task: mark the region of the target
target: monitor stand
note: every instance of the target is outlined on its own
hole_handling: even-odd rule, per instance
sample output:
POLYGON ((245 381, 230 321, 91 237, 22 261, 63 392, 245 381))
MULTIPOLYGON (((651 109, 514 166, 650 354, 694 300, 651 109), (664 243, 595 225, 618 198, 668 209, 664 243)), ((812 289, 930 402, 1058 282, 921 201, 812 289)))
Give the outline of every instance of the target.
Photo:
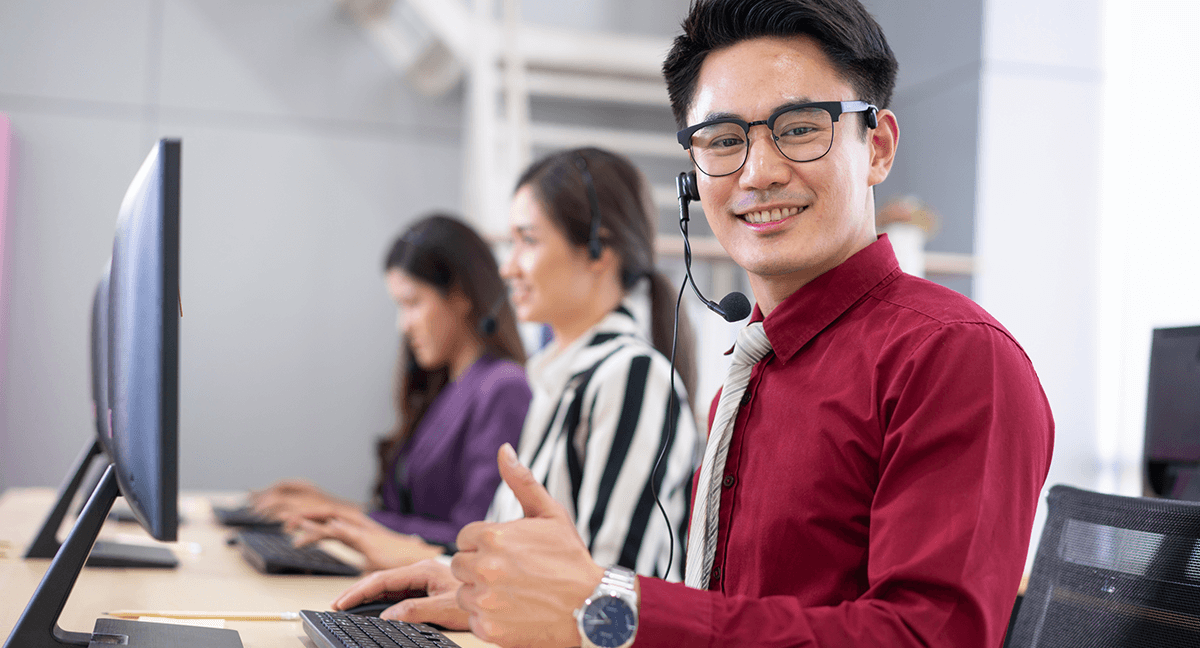
POLYGON ((5 643, 3 648, 60 648, 66 646, 96 646, 117 645, 145 648, 162 648, 193 645, 214 648, 244 648, 237 631, 230 630, 104 619, 97 619, 94 634, 65 631, 58 626, 59 618, 92 546, 119 492, 115 468, 109 466, 78 519, 60 548, 5 643))
MULTIPOLYGON (((53 558, 61 547, 56 536, 72 500, 78 492, 91 464, 103 451, 99 440, 93 440, 81 454, 60 489, 57 501, 26 553, 24 558, 53 558)), ((165 547, 124 544, 106 541, 97 541, 85 563, 91 567, 148 568, 176 568, 179 563, 173 552, 165 547)))

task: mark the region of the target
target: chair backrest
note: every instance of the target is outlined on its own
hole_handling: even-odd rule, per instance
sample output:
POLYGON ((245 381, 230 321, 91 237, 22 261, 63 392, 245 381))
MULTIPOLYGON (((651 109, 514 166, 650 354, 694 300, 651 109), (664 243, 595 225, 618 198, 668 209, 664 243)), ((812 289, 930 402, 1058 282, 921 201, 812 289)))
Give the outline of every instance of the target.
POLYGON ((1008 645, 1017 648, 1129 647, 1133 648, 1200 647, 1200 503, 1107 495, 1059 485, 1052 488, 1048 497, 1049 515, 1040 540, 1033 567, 1008 645))

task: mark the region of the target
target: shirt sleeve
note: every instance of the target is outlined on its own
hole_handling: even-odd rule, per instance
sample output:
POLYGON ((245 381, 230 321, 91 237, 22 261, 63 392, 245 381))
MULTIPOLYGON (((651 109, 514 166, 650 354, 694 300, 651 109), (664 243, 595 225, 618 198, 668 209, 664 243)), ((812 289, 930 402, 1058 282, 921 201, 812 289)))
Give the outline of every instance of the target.
POLYGON ((659 497, 673 521, 686 517, 689 478, 693 470, 697 434, 694 419, 680 380, 676 380, 676 397, 672 404, 675 429, 669 434, 667 422, 671 377, 669 361, 655 353, 611 358, 588 384, 593 397, 585 400, 586 413, 575 433, 574 451, 579 463, 577 470, 579 484, 575 525, 598 565, 622 565, 639 573, 679 579, 682 547, 679 530, 669 530, 654 502, 652 483, 658 485, 659 497), (657 476, 652 475, 654 464, 665 445, 668 449, 657 476))
POLYGON ((641 580, 641 613, 636 646, 935 646, 998 646, 1002 641, 1027 553, 1034 513, 1049 465, 1053 440, 1053 424, 1049 407, 1028 357, 1008 335, 989 325, 968 323, 943 326, 912 347, 910 354, 875 385, 883 436, 879 478, 871 508, 866 591, 859 598, 825 606, 802 606, 794 596, 746 597, 693 589, 650 579, 641 580))
POLYGON ((500 481, 497 463, 498 449, 506 442, 516 447, 531 398, 531 392, 523 377, 515 376, 494 382, 486 391, 479 392, 479 401, 474 406, 474 413, 467 423, 467 437, 462 444, 462 454, 459 460, 459 481, 462 485, 461 497, 451 506, 446 519, 438 519, 383 510, 371 513, 372 518, 395 531, 419 536, 427 541, 442 544, 453 543, 462 527, 471 522, 484 519, 500 481))

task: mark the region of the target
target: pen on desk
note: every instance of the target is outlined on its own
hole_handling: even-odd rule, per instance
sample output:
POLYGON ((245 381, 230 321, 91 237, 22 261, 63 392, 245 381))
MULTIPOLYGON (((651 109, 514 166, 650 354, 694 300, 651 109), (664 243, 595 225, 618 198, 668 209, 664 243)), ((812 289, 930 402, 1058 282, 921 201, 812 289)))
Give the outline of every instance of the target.
POLYGON ((105 613, 113 617, 127 619, 136 619, 142 617, 155 617, 185 619, 218 619, 230 621, 285 621, 298 620, 300 615, 296 612, 244 612, 222 611, 162 611, 140 610, 118 610, 105 613))

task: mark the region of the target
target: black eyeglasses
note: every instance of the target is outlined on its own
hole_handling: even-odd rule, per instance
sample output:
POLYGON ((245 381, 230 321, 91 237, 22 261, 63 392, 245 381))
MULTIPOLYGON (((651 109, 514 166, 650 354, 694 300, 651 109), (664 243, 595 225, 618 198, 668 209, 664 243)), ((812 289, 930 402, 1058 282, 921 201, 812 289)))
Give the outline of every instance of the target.
POLYGON ((716 177, 729 175, 741 169, 748 157, 750 128, 757 125, 766 125, 779 152, 791 161, 806 162, 821 158, 831 149, 834 135, 834 125, 842 114, 865 111, 868 127, 877 128, 877 107, 863 101, 832 101, 789 105, 778 110, 765 120, 749 122, 733 117, 714 119, 685 128, 677 133, 678 141, 689 154, 699 170, 709 176, 716 177))

